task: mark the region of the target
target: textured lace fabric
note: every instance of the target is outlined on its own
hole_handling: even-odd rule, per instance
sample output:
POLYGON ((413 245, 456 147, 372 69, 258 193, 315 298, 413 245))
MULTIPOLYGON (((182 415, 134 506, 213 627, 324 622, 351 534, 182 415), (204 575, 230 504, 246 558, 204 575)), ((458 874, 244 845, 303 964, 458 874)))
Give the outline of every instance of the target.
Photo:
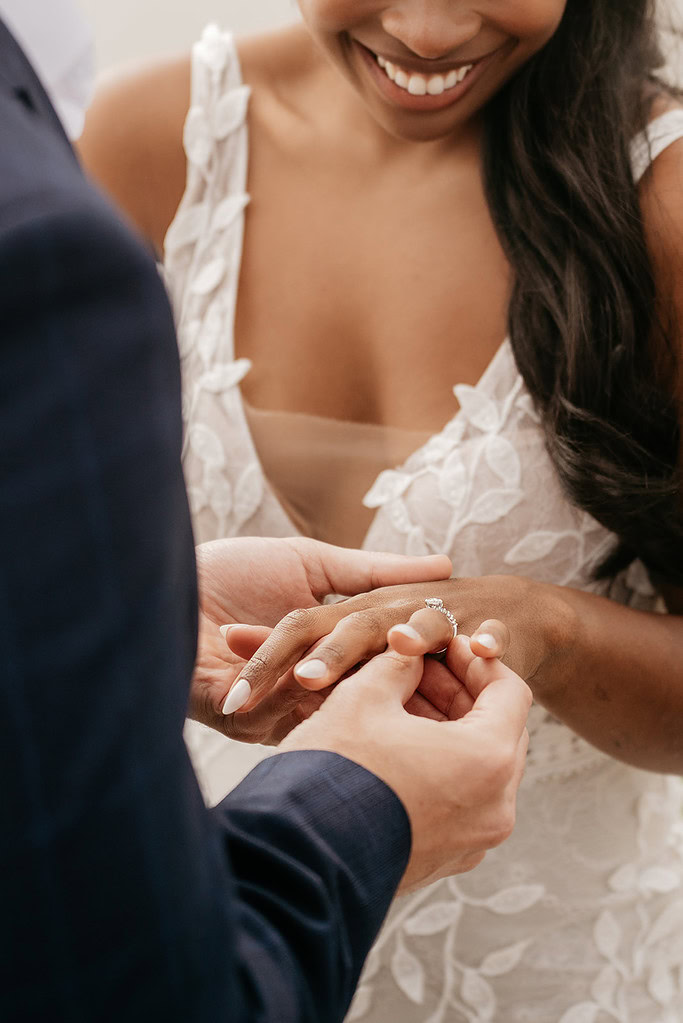
MULTIPOLYGON (((446 881, 396 902, 368 962, 348 1019, 379 1023, 609 1023, 680 1023, 683 1019, 683 845, 681 780, 635 770, 605 756, 537 706, 531 711, 529 764, 520 795, 516 833, 472 873, 446 881)), ((625 604, 655 610, 659 602, 641 565, 598 587, 590 573, 614 540, 596 521, 567 503, 546 453, 540 426, 507 342, 503 343, 476 387, 456 386, 453 418, 399 468, 383 471, 364 500, 375 513, 364 546, 411 553, 446 552, 452 557, 456 576, 510 572, 605 594, 625 604)), ((187 190, 166 241, 166 272, 177 315, 184 372, 185 469, 199 540, 231 535, 291 535, 296 531, 267 483, 247 427, 238 385, 251 366, 233 357, 233 327, 246 204, 248 88, 244 87, 232 38, 211 27, 195 47, 192 101, 184 135, 189 168, 187 190)), ((633 147, 635 171, 641 175, 652 158, 683 133, 683 110, 660 117, 633 147)), ((237 745, 198 728, 188 731, 188 742, 203 775, 217 769, 222 756, 239 756, 237 745)))

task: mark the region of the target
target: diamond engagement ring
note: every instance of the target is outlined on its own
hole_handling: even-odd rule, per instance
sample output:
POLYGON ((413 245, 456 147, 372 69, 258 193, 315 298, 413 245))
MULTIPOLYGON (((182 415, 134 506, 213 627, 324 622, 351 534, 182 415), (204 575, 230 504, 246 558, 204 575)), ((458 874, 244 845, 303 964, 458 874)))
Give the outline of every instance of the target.
MULTIPOLYGON (((438 611, 446 617, 453 629, 453 639, 458 633, 458 624, 454 615, 444 606, 443 601, 439 598, 426 598, 425 605, 430 609, 438 611)), ((441 650, 435 652, 435 656, 440 656, 448 649, 448 645, 441 650)))

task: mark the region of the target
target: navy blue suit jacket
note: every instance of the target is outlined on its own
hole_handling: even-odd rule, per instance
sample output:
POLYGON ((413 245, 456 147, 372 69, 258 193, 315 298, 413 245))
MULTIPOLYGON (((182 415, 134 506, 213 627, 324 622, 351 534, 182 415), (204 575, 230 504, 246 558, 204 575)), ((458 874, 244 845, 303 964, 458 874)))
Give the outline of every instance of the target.
POLYGON ((180 462, 181 431, 179 369, 171 312, 153 260, 83 175, 44 92, 13 39, 0 22, 0 1015, 1 1021, 136 1021, 324 1023, 343 1017, 365 957, 408 859, 410 826, 399 800, 374 776, 339 756, 312 752, 283 754, 263 763, 213 812, 204 805, 181 737, 196 643, 197 602, 192 534, 180 462))

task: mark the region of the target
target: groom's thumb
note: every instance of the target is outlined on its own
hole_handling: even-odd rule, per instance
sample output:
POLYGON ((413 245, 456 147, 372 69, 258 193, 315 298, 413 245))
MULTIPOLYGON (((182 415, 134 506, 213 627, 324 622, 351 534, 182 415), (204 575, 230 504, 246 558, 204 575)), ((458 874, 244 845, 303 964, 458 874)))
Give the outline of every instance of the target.
POLYGON ((374 703, 385 702, 397 706, 406 704, 416 691, 421 681, 423 670, 423 658, 419 656, 409 656, 400 654, 390 648, 383 653, 374 657, 347 681, 353 684, 356 696, 361 693, 363 698, 374 703))

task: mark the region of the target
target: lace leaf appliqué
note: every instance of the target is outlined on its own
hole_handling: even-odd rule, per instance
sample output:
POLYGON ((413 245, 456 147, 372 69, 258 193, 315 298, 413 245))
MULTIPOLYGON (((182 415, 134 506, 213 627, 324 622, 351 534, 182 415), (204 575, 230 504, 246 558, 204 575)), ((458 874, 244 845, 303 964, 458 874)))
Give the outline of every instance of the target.
POLYGON ((462 905, 454 901, 442 901, 433 903, 423 908, 405 922, 404 928, 407 934, 426 936, 438 933, 457 923, 462 913, 462 905))
POLYGON ((422 1004, 424 1000, 425 972, 421 963, 414 954, 409 952, 399 934, 394 954, 391 959, 391 971, 398 986, 405 995, 415 1004, 422 1004))

